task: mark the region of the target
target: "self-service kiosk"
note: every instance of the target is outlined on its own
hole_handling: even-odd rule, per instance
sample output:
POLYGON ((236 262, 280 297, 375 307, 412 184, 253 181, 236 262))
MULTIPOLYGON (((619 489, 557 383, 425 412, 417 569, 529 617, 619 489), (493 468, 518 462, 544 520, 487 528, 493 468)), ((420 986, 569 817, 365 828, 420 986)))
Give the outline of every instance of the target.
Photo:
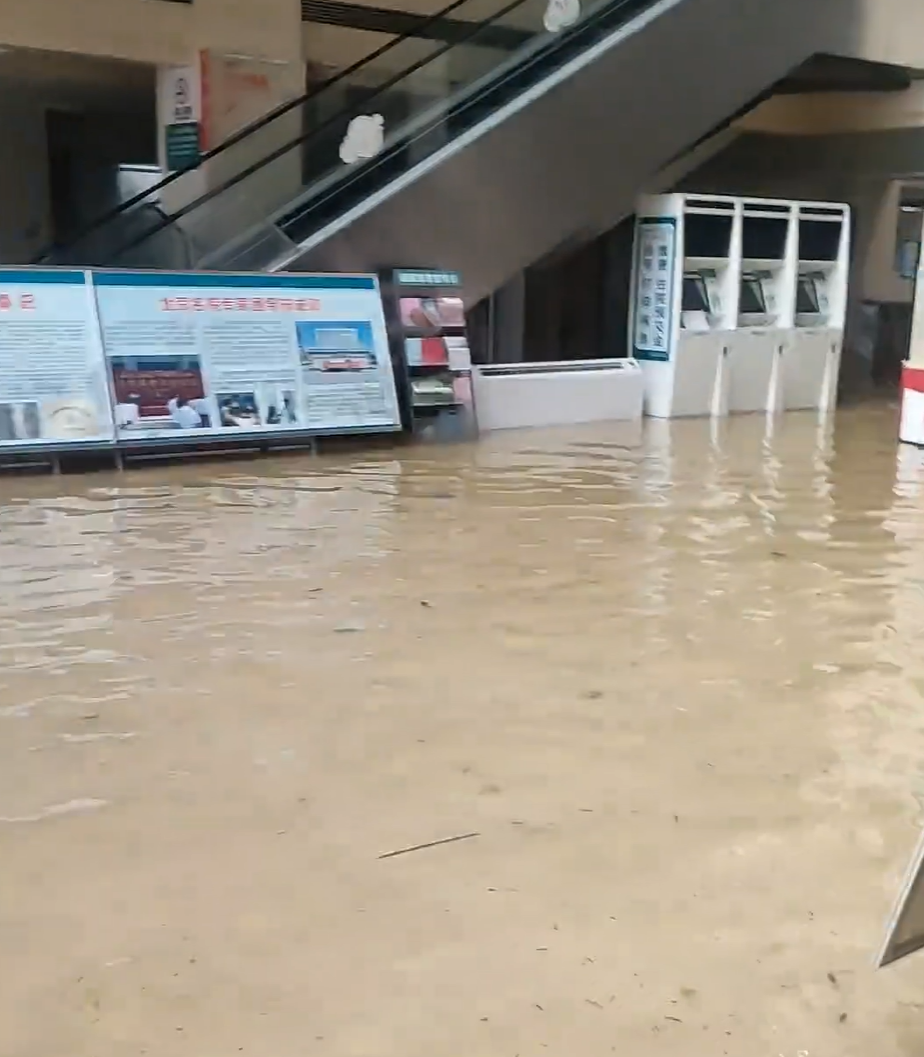
POLYGON ((645 197, 638 205, 629 326, 631 355, 640 362, 645 378, 645 412, 659 418, 724 414, 728 409, 728 373, 726 367, 730 337, 736 323, 740 264, 740 202, 729 196, 671 194, 645 197))
POLYGON ((728 363, 729 385, 728 408, 730 412, 775 411, 778 407, 782 359, 793 323, 794 283, 797 249, 796 203, 764 200, 745 199, 742 204, 741 221, 741 258, 736 330, 730 341, 728 363))
POLYGON ((798 254, 795 281, 794 325, 784 351, 782 363, 782 406, 786 409, 831 409, 835 403, 846 312, 850 245, 850 213, 848 205, 801 202, 797 204, 798 254))

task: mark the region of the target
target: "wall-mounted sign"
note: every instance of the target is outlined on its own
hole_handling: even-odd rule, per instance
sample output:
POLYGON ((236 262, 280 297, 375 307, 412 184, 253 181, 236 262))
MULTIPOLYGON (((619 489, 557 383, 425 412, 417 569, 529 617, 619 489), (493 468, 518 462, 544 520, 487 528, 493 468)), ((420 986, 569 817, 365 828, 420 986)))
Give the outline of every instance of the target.
POLYGON ((160 67, 158 74, 159 105, 163 132, 163 162, 166 170, 179 171, 195 166, 200 159, 202 148, 202 78, 200 64, 180 67, 160 67))

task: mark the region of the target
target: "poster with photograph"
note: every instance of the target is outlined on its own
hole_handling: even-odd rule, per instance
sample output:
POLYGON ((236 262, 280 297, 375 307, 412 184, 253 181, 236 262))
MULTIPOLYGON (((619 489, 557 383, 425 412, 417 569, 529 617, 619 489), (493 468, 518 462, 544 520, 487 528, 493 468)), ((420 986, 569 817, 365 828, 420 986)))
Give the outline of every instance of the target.
POLYGON ((62 448, 113 443, 114 435, 105 368, 96 320, 92 291, 86 272, 67 270, 0 269, 0 448, 62 448))
POLYGON ((105 356, 110 371, 116 430, 120 440, 171 439, 179 435, 294 431, 318 433, 400 429, 400 416, 377 279, 371 276, 323 275, 225 275, 198 273, 97 272, 93 275, 105 356))
POLYGON ((460 297, 435 296, 433 297, 401 297, 400 302, 401 323, 408 329, 418 330, 424 335, 441 333, 444 328, 465 328, 464 303, 460 297))

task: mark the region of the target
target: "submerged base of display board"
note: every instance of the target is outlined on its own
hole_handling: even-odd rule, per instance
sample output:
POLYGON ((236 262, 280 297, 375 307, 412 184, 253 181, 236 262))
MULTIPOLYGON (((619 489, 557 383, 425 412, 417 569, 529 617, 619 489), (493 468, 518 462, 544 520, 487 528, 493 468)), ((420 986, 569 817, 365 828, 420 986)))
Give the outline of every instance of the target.
POLYGON ((78 445, 72 444, 58 448, 52 446, 18 447, 0 447, 0 474, 12 474, 81 472, 116 469, 120 464, 119 454, 112 444, 101 445, 97 444, 78 445))
POLYGON ((642 416, 643 382, 640 366, 632 358, 594 361, 570 361, 527 364, 497 364, 478 367, 473 372, 475 403, 480 431, 516 428, 569 425, 595 422, 637 420, 642 416))
POLYGON ((204 436, 191 443, 188 437, 176 440, 168 435, 162 438, 146 438, 135 441, 122 439, 116 446, 116 451, 127 461, 157 458, 176 459, 227 454, 232 456, 250 452, 265 453, 287 451, 319 450, 335 439, 341 441, 354 440, 359 444, 368 445, 372 438, 385 437, 391 440, 402 433, 400 428, 364 427, 320 432, 304 432, 282 431, 275 435, 264 432, 229 436, 227 432, 204 436))
POLYGON ((395 446, 410 439, 408 434, 399 430, 370 429, 295 436, 288 434, 273 438, 262 435, 252 435, 231 440, 226 436, 205 437, 196 445, 169 439, 139 442, 133 444, 70 446, 58 449, 0 449, 0 474, 35 473, 80 473, 119 470, 134 464, 158 462, 177 462, 204 459, 239 458, 289 453, 298 453, 315 455, 395 446))

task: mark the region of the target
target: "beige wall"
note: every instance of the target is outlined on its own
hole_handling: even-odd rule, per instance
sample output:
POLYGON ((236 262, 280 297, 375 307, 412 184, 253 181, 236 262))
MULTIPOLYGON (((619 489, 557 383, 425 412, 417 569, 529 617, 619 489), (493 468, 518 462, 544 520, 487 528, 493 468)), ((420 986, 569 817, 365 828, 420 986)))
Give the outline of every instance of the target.
POLYGON ((924 67, 924 6, 917 0, 866 0, 862 9, 863 14, 855 52, 856 57, 887 63, 912 67, 924 67))
POLYGON ((191 5, 155 0, 0 0, 0 43, 10 46, 103 55, 155 63, 186 63, 191 52, 204 47, 230 51, 242 51, 281 59, 301 57, 300 0, 196 0, 191 5))
MULTIPOLYGON (((302 59, 303 43, 299 0, 197 0, 190 4, 170 3, 159 0, 0 0, 0 44, 113 56, 149 62, 184 64, 192 51, 205 47, 216 51, 241 52, 279 59, 302 59)), ((877 61, 924 67, 924 5, 917 0, 866 0, 854 54, 877 61)), ((327 39, 324 27, 312 27, 308 33, 311 59, 330 62, 333 57, 326 54, 328 46, 339 52, 344 42, 327 39)), ((434 10, 434 0, 384 0, 385 5, 426 12, 434 10)), ((478 6, 486 0, 473 0, 478 6)))
POLYGON ((780 96, 769 100, 736 123, 738 130, 794 135, 819 135, 831 133, 858 132, 911 127, 924 127, 924 83, 915 83, 906 91, 879 93, 818 93, 807 95, 780 96))

